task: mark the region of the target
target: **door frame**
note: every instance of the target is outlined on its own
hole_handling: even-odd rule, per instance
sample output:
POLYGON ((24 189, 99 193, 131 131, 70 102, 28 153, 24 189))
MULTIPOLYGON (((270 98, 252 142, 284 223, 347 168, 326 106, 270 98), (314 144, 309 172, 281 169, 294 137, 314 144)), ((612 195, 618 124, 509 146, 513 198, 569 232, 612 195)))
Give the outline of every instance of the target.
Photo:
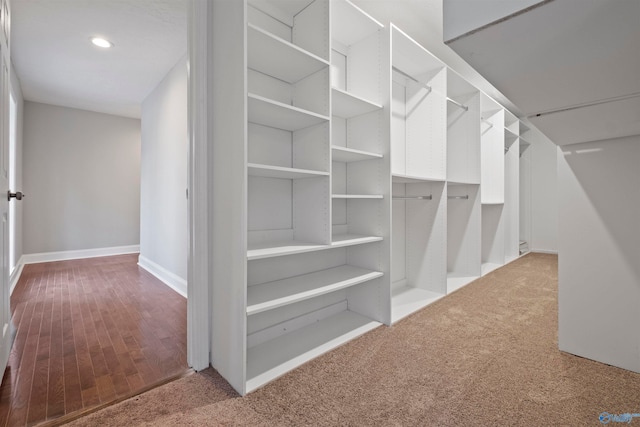
POLYGON ((198 371, 210 366, 210 294, 209 290, 210 278, 209 264, 210 254, 209 219, 209 172, 208 149, 209 131, 207 118, 209 114, 208 62, 210 58, 209 49, 209 26, 211 9, 208 0, 190 0, 188 14, 188 126, 189 140, 188 171, 188 209, 189 239, 187 305, 187 358, 189 366, 198 371))

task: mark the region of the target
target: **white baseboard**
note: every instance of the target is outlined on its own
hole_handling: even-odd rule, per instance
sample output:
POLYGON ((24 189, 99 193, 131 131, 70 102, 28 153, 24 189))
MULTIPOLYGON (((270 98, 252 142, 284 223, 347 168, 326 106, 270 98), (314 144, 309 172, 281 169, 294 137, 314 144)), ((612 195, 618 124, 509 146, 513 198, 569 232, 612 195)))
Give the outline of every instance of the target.
POLYGON ((19 259, 13 272, 10 277, 10 294, 11 296, 20 278, 25 264, 24 259, 24 255, 19 259))
POLYGON ((138 265, 153 275, 169 287, 171 288, 184 297, 187 298, 187 281, 175 274, 169 271, 140 254, 138 262, 138 265))
POLYGON ((139 245, 131 245, 127 246, 124 246, 78 250, 29 254, 24 254, 21 259, 23 259, 25 264, 59 261, 87 258, 139 253, 140 247, 139 245))

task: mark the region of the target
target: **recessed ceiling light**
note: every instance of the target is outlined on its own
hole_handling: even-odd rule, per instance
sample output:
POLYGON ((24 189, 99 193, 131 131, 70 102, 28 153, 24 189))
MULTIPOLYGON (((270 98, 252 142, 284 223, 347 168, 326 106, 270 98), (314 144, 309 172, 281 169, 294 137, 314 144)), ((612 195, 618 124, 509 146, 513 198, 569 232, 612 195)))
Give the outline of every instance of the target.
POLYGON ((91 37, 90 39, 93 44, 99 47, 104 48, 110 48, 114 46, 111 42, 103 38, 99 37, 91 37))

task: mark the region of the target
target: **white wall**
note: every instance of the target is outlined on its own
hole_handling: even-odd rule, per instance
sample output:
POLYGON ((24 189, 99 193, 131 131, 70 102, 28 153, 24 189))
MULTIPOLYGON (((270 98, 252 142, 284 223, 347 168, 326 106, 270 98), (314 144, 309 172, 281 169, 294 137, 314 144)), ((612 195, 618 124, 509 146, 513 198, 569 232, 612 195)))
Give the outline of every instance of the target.
POLYGON ((24 254, 79 250, 134 245, 139 244, 140 158, 140 120, 26 101, 24 105, 23 172, 25 199, 22 203, 24 211, 23 234, 24 254))
POLYGON ((558 192, 557 169, 557 155, 558 147, 538 131, 532 131, 529 139, 532 145, 530 146, 531 172, 531 235, 530 250, 540 252, 558 253, 558 192))
MULTIPOLYGON (((142 104, 142 137, 140 235, 140 264, 159 276, 163 273, 176 276, 183 281, 186 287, 188 246, 187 204, 186 194, 188 173, 187 168, 188 141, 187 116, 187 74, 186 57, 184 55, 142 104)), ((171 281, 170 277, 161 277, 164 281, 171 281)))
POLYGON ((640 136, 565 146, 558 153, 559 215, 559 346, 561 350, 640 373, 640 340, 638 332, 640 321, 640 136))

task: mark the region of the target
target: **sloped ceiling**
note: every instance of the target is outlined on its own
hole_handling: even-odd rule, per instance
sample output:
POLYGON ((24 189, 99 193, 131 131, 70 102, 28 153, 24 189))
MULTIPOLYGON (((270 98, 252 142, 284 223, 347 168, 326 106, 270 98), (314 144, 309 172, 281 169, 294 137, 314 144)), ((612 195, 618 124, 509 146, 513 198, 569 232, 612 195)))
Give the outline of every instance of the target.
POLYGON ((140 104, 187 51, 187 0, 17 0, 12 2, 12 20, 11 51, 13 64, 26 100, 52 104, 130 117, 140 117, 140 104), (91 45, 89 38, 96 35, 105 37, 116 45, 112 49, 104 50, 91 45))
POLYGON ((561 145, 640 134, 640 6, 640 0, 554 0, 540 3, 538 6, 475 30, 447 42, 449 46, 476 69, 518 107, 531 122, 557 144, 561 145))

